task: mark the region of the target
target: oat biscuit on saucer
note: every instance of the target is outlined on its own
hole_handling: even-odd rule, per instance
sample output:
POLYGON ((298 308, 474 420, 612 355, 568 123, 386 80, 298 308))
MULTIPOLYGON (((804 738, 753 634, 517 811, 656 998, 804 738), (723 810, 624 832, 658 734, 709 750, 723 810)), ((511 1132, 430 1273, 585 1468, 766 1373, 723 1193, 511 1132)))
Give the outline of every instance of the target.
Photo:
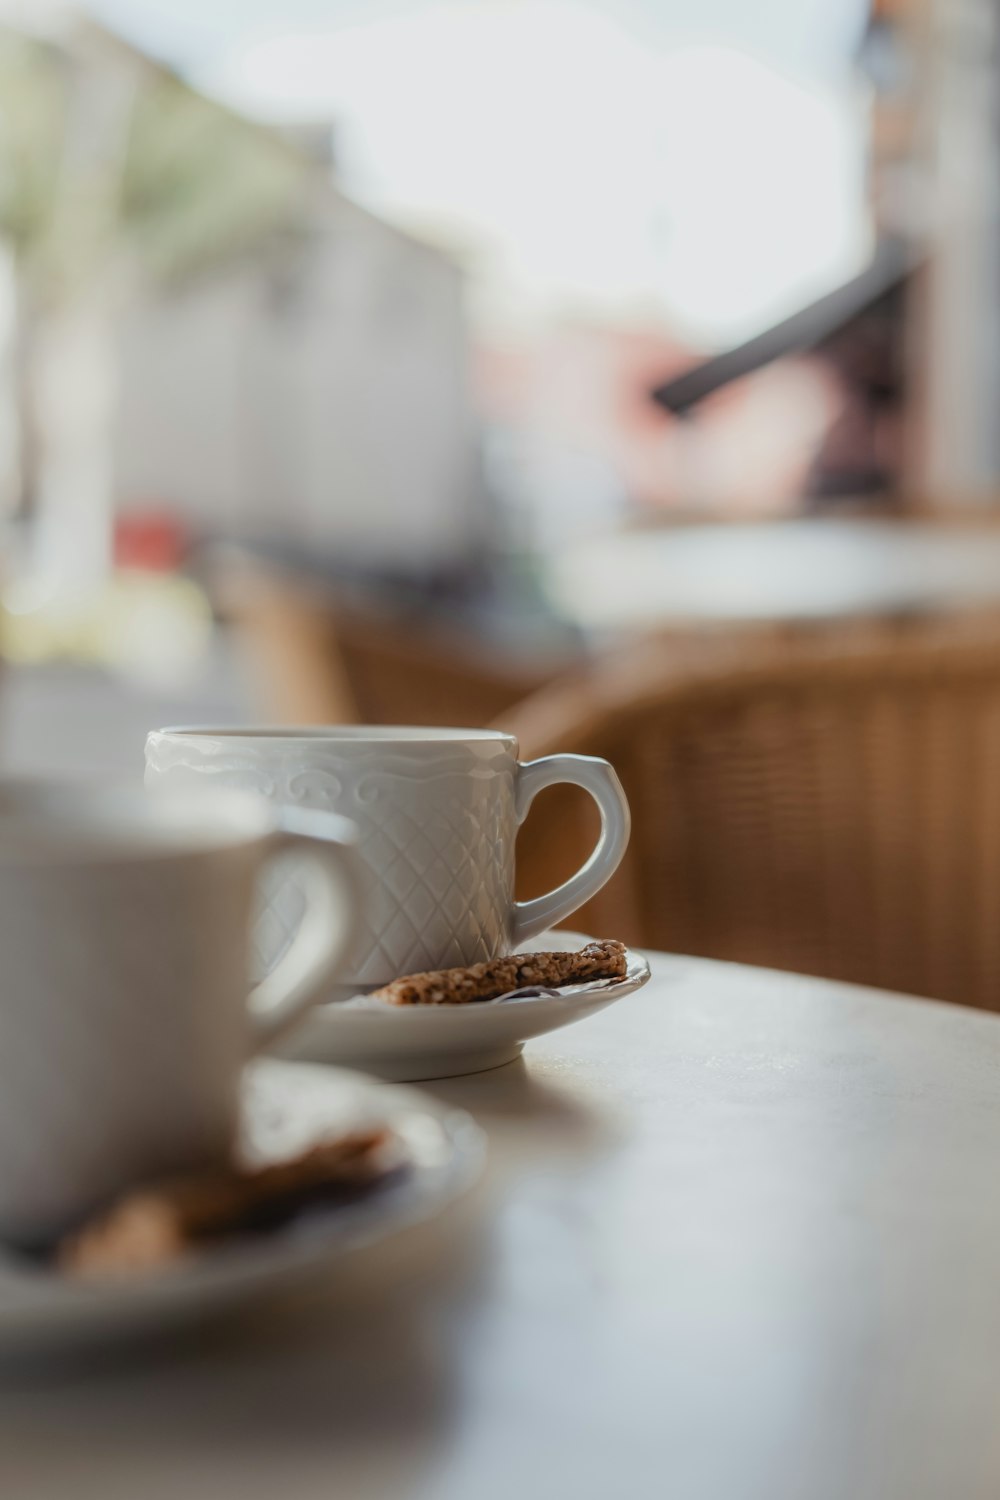
POLYGON ((404 976, 377 990, 370 997, 395 1005, 453 1005, 495 999, 511 991, 531 987, 550 988, 593 980, 625 977, 627 970, 626 945, 613 940, 593 941, 577 952, 530 952, 511 955, 475 965, 404 976))

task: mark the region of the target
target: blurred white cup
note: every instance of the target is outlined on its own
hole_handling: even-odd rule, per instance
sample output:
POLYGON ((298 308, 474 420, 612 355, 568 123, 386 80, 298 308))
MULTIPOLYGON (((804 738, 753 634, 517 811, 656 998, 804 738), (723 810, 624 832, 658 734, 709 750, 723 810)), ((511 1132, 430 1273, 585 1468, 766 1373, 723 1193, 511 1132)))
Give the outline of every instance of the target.
POLYGON ((287 819, 258 797, 224 788, 153 799, 136 791, 0 781, 0 950, 4 975, 0 1012, 0 1237, 19 1244, 42 1243, 131 1185, 153 1176, 197 1168, 224 1160, 233 1146, 241 1069, 249 1057, 284 1034, 328 988, 358 918, 358 874, 351 825, 330 814, 287 819), (248 979, 250 928, 258 882, 274 858, 293 849, 307 890, 304 916, 294 941, 277 967, 252 991, 248 979))

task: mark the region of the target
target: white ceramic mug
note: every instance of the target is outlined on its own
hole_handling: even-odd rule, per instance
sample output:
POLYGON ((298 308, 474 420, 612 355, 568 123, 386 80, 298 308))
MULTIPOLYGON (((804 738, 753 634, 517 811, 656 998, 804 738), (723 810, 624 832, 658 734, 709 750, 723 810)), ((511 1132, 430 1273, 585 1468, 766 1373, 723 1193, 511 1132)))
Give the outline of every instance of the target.
POLYGON ((233 1144, 240 1074, 246 1059, 284 1034, 327 989, 358 914, 358 879, 350 826, 331 815, 283 819, 261 799, 227 789, 152 800, 142 792, 0 781, 0 1237, 16 1243, 44 1242, 123 1189, 150 1176, 189 1169, 225 1158, 233 1144), (309 890, 308 903, 295 940, 277 968, 247 996, 250 929, 257 883, 274 856, 294 851, 309 890))
MULTIPOLYGON (((231 785, 255 790, 283 807, 332 810, 348 817, 359 829, 358 849, 365 867, 362 931, 345 967, 343 979, 355 988, 380 985, 404 973, 489 960, 567 918, 603 886, 619 864, 628 842, 630 823, 627 801, 613 769, 605 760, 577 755, 557 755, 521 764, 515 738, 488 730, 376 727, 241 729, 177 728, 150 733, 146 747, 146 785, 156 788, 231 785), (598 805, 602 823, 598 844, 584 866, 557 890, 529 902, 514 901, 515 835, 538 791, 564 781, 586 788, 598 805)), ((273 887, 262 921, 260 946, 265 964, 277 954, 298 920, 294 884, 286 880, 273 887)))

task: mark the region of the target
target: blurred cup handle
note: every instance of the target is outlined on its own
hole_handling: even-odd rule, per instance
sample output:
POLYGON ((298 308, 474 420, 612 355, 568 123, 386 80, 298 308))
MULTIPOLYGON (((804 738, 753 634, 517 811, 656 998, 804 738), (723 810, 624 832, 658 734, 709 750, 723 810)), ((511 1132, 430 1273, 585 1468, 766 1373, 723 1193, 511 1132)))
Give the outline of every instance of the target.
POLYGON ((284 810, 281 829, 271 835, 265 868, 277 857, 294 852, 306 898, 306 910, 291 945, 272 972, 252 990, 249 999, 253 1052, 261 1051, 285 1036, 315 1004, 323 1000, 336 978, 356 933, 362 910, 361 865, 352 846, 357 835, 352 823, 331 813, 284 810))

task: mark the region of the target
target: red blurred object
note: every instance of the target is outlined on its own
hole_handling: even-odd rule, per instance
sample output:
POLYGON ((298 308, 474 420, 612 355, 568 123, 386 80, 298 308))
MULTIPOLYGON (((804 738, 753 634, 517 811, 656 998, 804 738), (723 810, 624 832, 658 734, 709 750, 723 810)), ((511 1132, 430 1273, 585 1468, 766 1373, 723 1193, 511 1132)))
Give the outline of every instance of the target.
POLYGON ((185 529, 175 516, 165 511, 151 509, 123 514, 116 518, 114 536, 114 562, 117 567, 159 572, 173 572, 181 565, 188 549, 188 538, 185 529))

